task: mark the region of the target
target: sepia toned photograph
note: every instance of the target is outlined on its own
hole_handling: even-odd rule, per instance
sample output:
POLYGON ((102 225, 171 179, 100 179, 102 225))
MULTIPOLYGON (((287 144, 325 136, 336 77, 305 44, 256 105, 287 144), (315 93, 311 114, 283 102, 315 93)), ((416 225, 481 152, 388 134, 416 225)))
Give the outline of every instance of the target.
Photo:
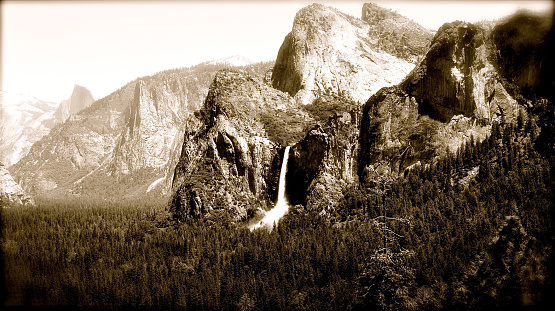
POLYGON ((12 1, 0 1, 0 297, 2 310, 552 310, 555 305, 554 269, 555 223, 555 56, 554 3, 550 1, 377 0, 373 2, 328 0, 198 1, 12 1))

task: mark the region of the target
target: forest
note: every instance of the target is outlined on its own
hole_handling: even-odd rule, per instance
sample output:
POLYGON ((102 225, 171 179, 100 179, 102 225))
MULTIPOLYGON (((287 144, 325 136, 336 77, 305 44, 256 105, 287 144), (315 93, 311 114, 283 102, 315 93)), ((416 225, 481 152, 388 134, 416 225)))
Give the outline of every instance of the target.
POLYGON ((175 222, 165 201, 147 200, 124 203, 89 199, 77 201, 39 200, 36 208, 1 209, 3 288, 5 306, 64 307, 98 309, 269 310, 385 310, 502 309, 531 306, 540 309, 553 304, 553 213, 554 207, 552 138, 540 134, 535 120, 520 116, 516 124, 493 124, 491 135, 482 142, 470 141, 432 165, 415 167, 399 178, 360 182, 350 186, 337 209, 327 214, 316 213, 295 205, 273 230, 249 230, 245 224, 231 222, 224 212, 215 218, 175 222))

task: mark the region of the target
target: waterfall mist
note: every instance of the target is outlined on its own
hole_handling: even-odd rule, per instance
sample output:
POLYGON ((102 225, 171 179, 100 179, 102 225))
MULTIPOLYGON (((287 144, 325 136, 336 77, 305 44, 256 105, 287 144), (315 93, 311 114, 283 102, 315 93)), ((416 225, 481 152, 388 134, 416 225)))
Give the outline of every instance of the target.
POLYGON ((287 164, 289 156, 289 152, 290 146, 286 146, 285 150, 280 173, 278 193, 278 199, 276 204, 274 208, 267 212, 263 219, 258 223, 252 226, 250 229, 253 230, 264 226, 269 228, 270 230, 273 228, 273 224, 278 222, 280 218, 284 216, 287 212, 289 208, 289 203, 285 195, 285 186, 286 180, 287 164))

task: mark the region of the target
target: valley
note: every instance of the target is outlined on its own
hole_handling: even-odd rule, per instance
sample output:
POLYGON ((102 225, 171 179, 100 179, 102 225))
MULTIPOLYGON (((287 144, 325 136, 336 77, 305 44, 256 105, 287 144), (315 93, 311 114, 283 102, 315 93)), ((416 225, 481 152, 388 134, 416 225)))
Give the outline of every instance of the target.
POLYGON ((391 10, 369 3, 362 5, 361 19, 324 5, 312 4, 298 11, 274 61, 255 63, 239 56, 161 72, 133 80, 102 99, 91 102, 78 86, 69 100, 79 109, 62 105, 42 115, 65 119, 45 130, 19 161, 0 167, 10 191, 1 189, 2 249, 6 306, 231 310, 412 310, 546 308, 553 304, 553 233, 555 145, 554 140, 553 15, 522 10, 492 23, 448 22, 434 32, 391 10))

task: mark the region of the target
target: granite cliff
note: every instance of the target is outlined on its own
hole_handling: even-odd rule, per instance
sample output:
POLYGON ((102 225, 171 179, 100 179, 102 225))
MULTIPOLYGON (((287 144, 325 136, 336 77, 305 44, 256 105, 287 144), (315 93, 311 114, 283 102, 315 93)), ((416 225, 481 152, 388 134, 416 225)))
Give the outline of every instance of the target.
MULTIPOLYGON (((195 126, 193 112, 199 109, 207 93, 209 84, 216 71, 228 65, 218 65, 202 64, 193 67, 164 71, 151 76, 139 78, 127 84, 111 94, 95 102, 63 123, 54 127, 49 134, 33 145, 28 155, 9 169, 15 179, 19 181, 23 188, 34 195, 58 196, 63 197, 70 195, 100 197, 111 197, 115 199, 121 199, 141 197, 148 193, 153 195, 166 194, 170 187, 172 174, 179 157, 179 148, 183 143, 183 135, 189 126, 195 126)), ((250 66, 247 70, 264 72, 269 68, 270 64, 256 64, 250 66)))
MULTIPOLYGON (((537 48, 523 48, 514 43, 515 39, 501 40, 502 34, 528 32, 526 23, 515 23, 514 19, 520 19, 519 14, 500 22, 490 34, 480 26, 460 21, 445 24, 437 32, 424 59, 398 86, 383 89, 369 99, 364 107, 360 130, 360 148, 358 173, 361 178, 376 177, 377 171, 396 174, 417 163, 430 163, 435 157, 440 156, 447 150, 455 152, 461 144, 471 139, 482 140, 491 130, 491 123, 516 122, 518 114, 527 115, 526 100, 517 101, 523 94, 515 84, 524 88, 539 87, 538 81, 521 78, 529 74, 536 77, 529 65, 519 63, 512 67, 507 55, 517 55, 524 59, 536 59, 537 50, 542 50, 543 39, 529 40, 537 48)), ((535 23, 543 23, 537 15, 535 23)), ((544 39, 547 31, 542 31, 544 39)))
POLYGON ((217 216, 224 211, 235 220, 243 219, 261 209, 265 209, 271 205, 277 194, 280 160, 283 155, 283 147, 269 139, 271 129, 262 119, 267 112, 277 110, 284 111, 293 108, 294 104, 289 95, 273 89, 259 78, 242 71, 223 70, 216 74, 202 108, 197 114, 200 123, 198 128, 186 133, 180 159, 177 165, 173 179, 171 208, 175 216, 181 220, 186 220, 190 217, 197 218, 204 216, 217 216))
POLYGON ((309 104, 321 94, 340 96, 356 102, 363 103, 374 93, 381 88, 399 83, 414 66, 414 60, 410 57, 401 58, 394 56, 391 52, 374 34, 370 25, 362 20, 343 13, 333 8, 318 4, 314 4, 300 10, 294 20, 292 30, 285 38, 279 50, 272 75, 272 82, 274 87, 288 93, 302 104, 309 104))

